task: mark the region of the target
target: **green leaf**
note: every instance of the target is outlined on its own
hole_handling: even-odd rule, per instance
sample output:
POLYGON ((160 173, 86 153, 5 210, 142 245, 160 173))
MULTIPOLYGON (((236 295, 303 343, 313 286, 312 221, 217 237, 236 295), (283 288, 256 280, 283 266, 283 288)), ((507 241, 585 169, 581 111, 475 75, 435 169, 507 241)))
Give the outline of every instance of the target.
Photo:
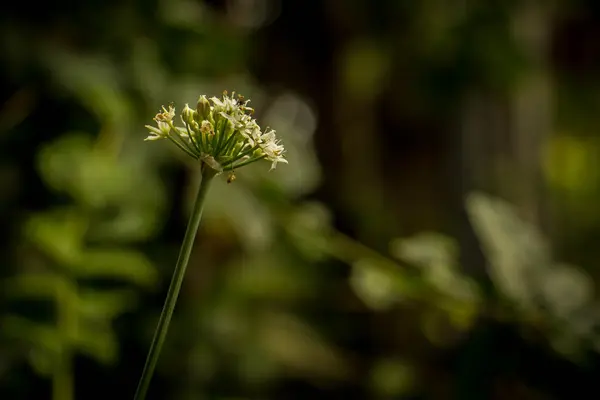
POLYGON ((76 276, 84 278, 112 278, 136 284, 143 287, 152 287, 158 282, 158 273, 143 253, 129 250, 117 249, 93 249, 82 252, 79 264, 71 269, 76 276))
MULTIPOLYGON (((95 148, 92 138, 88 134, 74 132, 63 136, 43 148, 38 159, 38 168, 45 181, 55 190, 68 193, 78 202, 95 209, 101 209, 108 206, 118 206, 126 200, 139 198, 139 192, 153 193, 146 180, 138 180, 139 173, 130 165, 119 161, 112 153, 99 148, 95 148)), ((152 182, 156 187, 156 178, 152 182)))
POLYGON ((120 86, 119 74, 115 66, 108 57, 100 56, 84 56, 79 53, 74 54, 55 46, 45 54, 43 58, 56 81, 75 96, 86 106, 88 110, 95 114, 102 123, 122 127, 130 126, 131 114, 131 105, 120 86))
POLYGON ((539 293, 542 280, 552 262, 548 243, 538 230, 532 225, 522 220, 514 207, 504 200, 488 196, 482 193, 472 193, 467 199, 466 206, 473 226, 482 244, 483 249, 490 264, 490 276, 501 293, 522 307, 529 309, 535 306, 535 298, 539 293))
POLYGON ((91 151, 93 144, 93 140, 90 134, 74 132, 62 136, 50 143, 42 147, 37 159, 38 169, 44 181, 57 191, 68 192, 72 191, 78 180, 80 166, 84 163, 85 158, 91 151))
POLYGON ((453 239, 441 234, 433 232, 424 232, 408 238, 396 239, 392 241, 390 246, 392 255, 399 259, 420 267, 426 268, 435 265, 443 264, 449 266, 455 264, 458 254, 458 248, 456 243, 453 239))
POLYGON ((53 258, 57 263, 70 265, 78 262, 81 253, 82 241, 87 225, 87 221, 75 211, 70 209, 66 209, 35 215, 26 222, 25 233, 28 238, 49 256, 53 258))
POLYGON ((328 377, 332 379, 343 379, 349 373, 347 365, 341 354, 332 345, 328 343, 306 324, 292 315, 283 313, 266 313, 261 320, 260 331, 261 344, 275 360, 290 371, 306 376, 328 377))
POLYGON ((8 336, 28 344, 32 347, 29 353, 31 366, 41 375, 47 376, 51 373, 57 358, 62 350, 62 342, 60 334, 56 328, 52 326, 40 324, 19 316, 9 315, 2 318, 2 325, 3 333, 8 336))
POLYGON ((405 393, 411 389, 415 381, 415 372, 414 367, 405 361, 397 359, 381 359, 376 362, 370 372, 370 385, 375 392, 385 398, 392 398, 401 394, 405 393))
POLYGON ((51 299, 55 298, 58 291, 65 287, 67 283, 67 279, 59 274, 51 272, 39 272, 35 273, 26 273, 13 277, 7 279, 4 284, 4 292, 6 296, 14 297, 35 298, 47 298, 51 299))
POLYGON ((321 261, 328 257, 332 250, 331 237, 332 233, 331 220, 332 218, 328 209, 322 204, 315 202, 307 202, 294 209, 292 213, 284 223, 287 231, 291 237, 293 243, 302 253, 308 260, 316 262, 321 261))
POLYGON ((136 305, 137 297, 136 293, 130 290, 121 290, 103 291, 86 289, 79 292, 77 308, 82 318, 94 321, 109 321, 126 311, 130 310, 136 305))
POLYGON ((83 353, 104 364, 110 365, 116 361, 118 353, 118 340, 108 323, 102 324, 95 323, 91 324, 81 323, 78 327, 75 337, 73 338, 75 347, 83 353))
POLYGON ((378 267, 376 262, 366 259, 361 259, 353 264, 350 280, 350 284, 358 296, 370 307, 376 310, 385 310, 390 308, 403 298, 402 281, 400 274, 396 275, 391 270, 378 267))

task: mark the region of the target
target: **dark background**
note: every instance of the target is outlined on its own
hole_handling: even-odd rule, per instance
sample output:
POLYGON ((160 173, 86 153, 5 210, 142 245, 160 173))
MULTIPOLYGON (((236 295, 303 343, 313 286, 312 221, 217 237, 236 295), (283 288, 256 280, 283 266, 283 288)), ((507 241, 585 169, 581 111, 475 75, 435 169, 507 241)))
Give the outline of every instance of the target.
POLYGON ((150 393, 152 399, 585 399, 599 396, 600 309, 594 289, 600 277, 600 162, 600 3, 595 1, 351 0, 124 1, 14 2, 4 5, 0 17, 0 225, 0 399, 127 399, 133 396, 172 271, 199 176, 198 166, 164 142, 142 142, 159 106, 174 103, 178 111, 204 94, 211 96, 234 90, 252 99, 260 125, 276 128, 288 152, 289 163, 269 173, 266 164, 244 168, 230 186, 221 178, 211 191, 182 293, 150 393))

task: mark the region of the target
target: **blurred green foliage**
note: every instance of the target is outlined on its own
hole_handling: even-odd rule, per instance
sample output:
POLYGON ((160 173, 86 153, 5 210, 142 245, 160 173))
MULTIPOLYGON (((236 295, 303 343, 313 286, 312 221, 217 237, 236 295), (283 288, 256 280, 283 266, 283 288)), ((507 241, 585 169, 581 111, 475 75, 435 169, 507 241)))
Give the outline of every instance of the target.
POLYGON ((573 397, 584 384, 569 384, 570 376, 586 379, 598 370, 597 300, 594 290, 598 277, 597 150, 597 89, 593 46, 583 43, 582 59, 560 53, 577 48, 569 23, 589 11, 588 29, 600 18, 593 2, 476 2, 324 1, 307 6, 303 1, 154 1, 39 4, 40 18, 33 15, 30 4, 15 3, 0 18, 3 103, 0 107, 0 215, 7 230, 2 248, 0 374, 2 398, 49 398, 48 381, 55 379, 54 398, 131 398, 144 361, 199 178, 197 166, 168 147, 143 142, 144 127, 162 104, 194 102, 199 94, 216 95, 228 88, 251 98, 261 124, 275 128, 288 149, 289 164, 270 173, 252 165, 240 172, 235 183, 215 182, 152 391, 153 399, 440 398, 476 396, 483 384, 499 398, 542 398, 557 388, 573 397), (535 227, 515 191, 538 184, 548 190, 550 229, 535 227), (550 85, 530 91, 556 95, 550 114, 539 116, 544 104, 524 100, 536 113, 521 111, 515 93, 548 78, 550 85), (486 258, 475 272, 469 259, 474 246, 453 228, 464 205, 486 258), (522 113, 526 122, 543 120, 551 127, 543 135, 531 128, 526 138, 542 147, 509 147, 523 138, 502 133, 522 113), (544 23, 550 26, 552 46, 546 59, 526 45, 544 23), (481 173, 487 192, 502 196, 450 194, 456 187, 472 189, 471 176, 481 173), (540 168, 540 182, 519 183, 528 170, 513 159, 517 153, 540 168), (483 146, 469 151, 472 138, 465 133, 474 119, 483 146), (481 275, 491 280, 491 292, 481 275))

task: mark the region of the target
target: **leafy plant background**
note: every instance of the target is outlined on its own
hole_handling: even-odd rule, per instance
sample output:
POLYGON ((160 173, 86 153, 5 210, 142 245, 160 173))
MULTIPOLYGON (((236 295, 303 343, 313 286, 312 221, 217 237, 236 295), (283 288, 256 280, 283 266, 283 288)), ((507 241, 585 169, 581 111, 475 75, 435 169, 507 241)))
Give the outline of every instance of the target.
POLYGON ((235 90, 251 98, 262 122, 276 128, 288 150, 290 164, 270 173, 256 165, 240 171, 234 185, 219 181, 213 188, 170 334, 152 388, 152 399, 457 398, 576 398, 598 392, 593 380, 599 368, 597 281, 599 252, 598 117, 598 8, 593 1, 413 2, 232 0, 228 1, 159 0, 152 2, 11 3, 0 16, 2 103, 0 110, 0 216, 2 224, 0 283, 0 394, 2 398, 67 400, 69 391, 77 398, 132 398, 162 303, 199 176, 196 166, 167 146, 143 143, 144 126, 163 103, 193 103, 199 94, 235 90))

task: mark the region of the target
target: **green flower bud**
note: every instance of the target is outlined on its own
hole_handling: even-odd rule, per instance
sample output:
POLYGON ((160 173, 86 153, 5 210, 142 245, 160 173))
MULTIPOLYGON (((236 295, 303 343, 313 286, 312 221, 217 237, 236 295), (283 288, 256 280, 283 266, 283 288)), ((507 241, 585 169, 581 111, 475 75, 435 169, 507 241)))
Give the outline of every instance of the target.
POLYGON ((260 148, 257 148, 252 154, 252 158, 256 158, 260 157, 264 155, 264 151, 260 148))
POLYGON ((205 95, 201 95, 197 103, 197 117, 199 121, 208 120, 209 118, 210 113, 211 109, 210 108, 210 104, 205 95))
POLYGON ((192 126, 194 122, 196 111, 192 110, 187 103, 181 113, 182 120, 186 123, 192 126))
POLYGON ((226 120, 224 121, 225 125, 224 132, 225 137, 229 137, 235 130, 235 128, 232 122, 228 120, 226 120))
POLYGON ((236 143, 233 149, 232 154, 236 155, 240 153, 242 149, 242 148, 245 144, 245 143, 240 141, 236 143))

